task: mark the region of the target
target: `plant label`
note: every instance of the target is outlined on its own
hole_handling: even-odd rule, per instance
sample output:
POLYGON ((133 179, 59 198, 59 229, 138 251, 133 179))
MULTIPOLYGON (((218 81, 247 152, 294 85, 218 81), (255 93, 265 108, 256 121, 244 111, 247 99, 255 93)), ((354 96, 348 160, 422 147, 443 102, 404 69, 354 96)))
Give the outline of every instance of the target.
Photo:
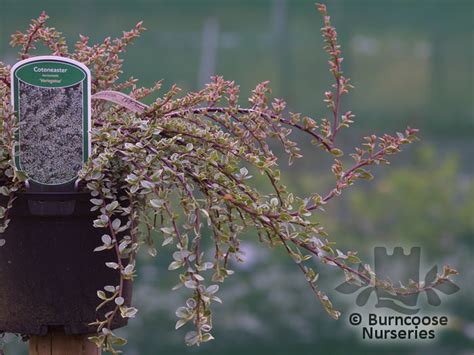
POLYGON ((21 61, 14 65, 11 72, 12 96, 13 106, 17 116, 18 128, 14 150, 14 157, 16 168, 25 174, 28 180, 41 185, 55 186, 73 183, 77 178, 78 173, 88 158, 91 150, 90 141, 90 105, 91 91, 90 72, 86 66, 74 60, 55 56, 40 56, 21 61))

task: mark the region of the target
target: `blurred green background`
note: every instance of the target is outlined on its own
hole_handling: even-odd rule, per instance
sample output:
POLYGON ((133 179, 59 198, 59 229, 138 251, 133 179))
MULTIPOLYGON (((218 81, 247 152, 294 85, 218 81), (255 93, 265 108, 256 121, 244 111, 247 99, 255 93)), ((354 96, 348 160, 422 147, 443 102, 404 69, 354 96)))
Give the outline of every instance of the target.
MULTIPOLYGON (((319 218, 340 248, 356 249, 370 262, 374 246, 422 246, 422 264, 427 268, 448 263, 462 272, 456 280, 462 291, 449 297, 434 311, 450 316, 450 327, 434 342, 376 346, 362 342, 347 322, 347 314, 356 309, 354 296, 339 296, 333 288, 343 281, 343 275, 330 267, 322 267, 320 280, 343 314, 339 322, 326 317, 293 263, 280 251, 271 252, 257 244, 251 234, 245 238, 246 264, 234 266, 237 272, 222 288, 223 305, 215 307, 215 341, 198 348, 186 348, 183 342, 184 331, 173 331, 175 320, 174 311, 186 297, 184 293, 171 291, 176 275, 165 270, 171 257, 164 251, 155 261, 143 255, 134 301, 140 310, 139 317, 120 333, 128 336, 127 355, 210 354, 397 354, 471 354, 474 350, 474 271, 471 263, 474 252, 474 70, 474 3, 470 0, 335 0, 326 2, 338 31, 344 54, 344 70, 357 88, 343 103, 343 109, 351 109, 357 116, 353 129, 343 132, 339 138, 347 148, 358 144, 363 136, 372 132, 402 130, 407 125, 419 128, 421 140, 394 158, 391 166, 375 170, 376 180, 359 184, 331 203, 319 218)), ((260 81, 271 80, 274 96, 287 98, 290 110, 321 117, 327 114, 322 101, 324 92, 331 84, 319 31, 321 20, 312 1, 282 0, 232 0, 104 1, 0 0, 0 60, 12 64, 16 54, 8 45, 10 33, 26 28, 31 19, 45 9, 52 18, 49 23, 65 33, 72 47, 80 32, 97 42, 109 35, 116 37, 142 19, 149 30, 126 52, 125 76, 133 75, 146 86, 163 77, 168 88, 174 82, 186 91, 200 88, 212 74, 221 74, 241 85, 243 96, 260 81)), ((328 170, 329 160, 314 153, 306 140, 300 140, 307 157, 290 169, 281 164, 287 184, 300 195, 313 191, 325 192, 332 185, 328 170)), ((25 354, 25 345, 12 340, 5 347, 7 354, 25 354)))

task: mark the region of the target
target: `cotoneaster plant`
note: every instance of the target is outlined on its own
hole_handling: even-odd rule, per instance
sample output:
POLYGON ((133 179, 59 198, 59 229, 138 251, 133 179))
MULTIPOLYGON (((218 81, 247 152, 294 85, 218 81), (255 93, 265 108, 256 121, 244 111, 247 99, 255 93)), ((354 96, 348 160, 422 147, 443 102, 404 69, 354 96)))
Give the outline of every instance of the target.
MULTIPOLYGON (((388 163, 388 157, 400 151, 402 145, 416 141, 416 129, 408 128, 402 133, 367 136, 346 158, 336 139, 339 132, 353 124, 354 113, 341 111, 341 100, 352 88, 349 79, 343 74, 341 49, 325 5, 318 4, 317 8, 323 17, 322 35, 329 58, 329 69, 335 83, 323 96, 329 110, 328 117, 314 118, 287 111, 285 100, 270 98, 269 82, 259 83, 246 100, 240 99, 239 85, 216 75, 201 91, 182 94, 176 85, 153 101, 149 109, 138 114, 102 101, 93 101, 92 130, 93 153, 80 172, 79 189, 90 192, 93 208, 98 214, 93 226, 104 231, 95 251, 114 249, 116 257, 106 265, 121 274, 121 283, 97 291, 99 307, 114 303, 114 309, 96 322, 98 333, 90 339, 106 351, 119 352, 115 347, 126 343, 109 329, 114 317, 135 317, 138 309, 124 305, 123 286, 125 280, 133 280, 136 274, 136 253, 144 248, 151 256, 167 252, 172 254, 173 260, 168 268, 179 276, 176 288, 185 287, 189 293, 189 300, 176 310, 176 328, 190 327, 184 338, 187 345, 198 345, 213 339, 211 304, 219 301, 219 284, 234 273, 229 268, 230 259, 240 261, 240 238, 243 233, 254 235, 264 247, 285 249, 301 271, 315 295, 330 316, 336 319, 341 315, 318 285, 318 272, 313 269, 315 261, 335 267, 344 273, 347 281, 354 283, 364 282, 392 293, 407 295, 428 290, 448 280, 456 271, 447 266, 430 284, 414 283, 399 288, 385 280, 378 280, 369 265, 361 263, 355 251, 343 252, 335 248, 323 228, 311 217, 358 180, 373 178, 367 167, 388 163), (291 137, 293 131, 303 132, 320 152, 335 157, 331 169, 335 179, 334 187, 329 192, 301 197, 296 196, 280 182, 279 159, 271 148, 280 145, 288 156, 290 163, 303 157, 297 144, 291 137), (253 186, 251 174, 262 174, 272 188, 272 193, 264 193, 253 186), (213 254, 205 254, 201 245, 204 237, 213 245, 213 254)), ((136 79, 121 80, 123 61, 120 56, 128 45, 144 31, 142 23, 113 41, 109 36, 101 44, 90 44, 87 37, 81 35, 71 52, 60 32, 46 25, 47 15, 43 13, 33 21, 27 31, 14 33, 10 45, 20 47, 19 59, 29 58, 38 43, 50 49, 51 54, 75 59, 89 67, 93 75, 92 93, 108 90, 122 91, 138 101, 160 91, 161 80, 151 88, 139 87, 136 79)), ((0 208, 1 233, 8 227, 8 214, 18 192, 24 190, 24 176, 15 169, 11 153, 15 144, 16 119, 10 102, 10 67, 0 62, 0 192, 8 202, 0 208)), ((0 238, 1 245, 9 242, 0 238)))

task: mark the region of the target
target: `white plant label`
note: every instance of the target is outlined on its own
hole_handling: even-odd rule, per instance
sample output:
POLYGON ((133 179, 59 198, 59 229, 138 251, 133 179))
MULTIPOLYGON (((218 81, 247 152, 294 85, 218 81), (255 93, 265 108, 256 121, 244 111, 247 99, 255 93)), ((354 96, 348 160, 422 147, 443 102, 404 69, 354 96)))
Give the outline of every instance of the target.
POLYGON ((77 179, 78 172, 89 157, 91 148, 90 144, 90 109, 91 91, 90 72, 86 66, 76 61, 66 58, 54 56, 39 56, 20 61, 11 70, 12 98, 13 106, 17 116, 18 129, 14 154, 16 168, 24 173, 29 180, 41 185, 60 185, 69 183, 77 179))

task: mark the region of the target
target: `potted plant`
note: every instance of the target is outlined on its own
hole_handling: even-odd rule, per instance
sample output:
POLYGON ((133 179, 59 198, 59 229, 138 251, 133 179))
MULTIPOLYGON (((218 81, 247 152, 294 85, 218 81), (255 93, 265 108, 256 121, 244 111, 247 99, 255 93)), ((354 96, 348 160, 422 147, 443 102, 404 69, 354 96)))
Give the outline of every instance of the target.
MULTIPOLYGON (((233 259, 239 260, 240 235, 249 230, 268 248, 284 248, 303 274, 312 290, 330 316, 336 319, 341 315, 318 285, 318 274, 308 263, 312 258, 342 270, 349 282, 364 281, 393 293, 408 295, 429 289, 448 280, 456 271, 448 267, 431 284, 396 287, 387 281, 377 279, 369 266, 361 263, 355 251, 343 252, 335 248, 321 225, 310 217, 358 180, 373 178, 367 167, 388 163, 388 157, 400 151, 402 145, 415 141, 417 129, 407 128, 403 133, 368 136, 346 157, 337 140, 338 133, 353 123, 354 115, 351 111, 341 112, 341 100, 353 88, 342 70, 342 59, 336 31, 324 5, 316 5, 324 20, 322 32, 334 85, 323 95, 329 111, 329 117, 318 119, 287 111, 285 100, 270 98, 269 82, 258 83, 244 107, 237 84, 216 75, 201 91, 182 94, 177 86, 156 98, 150 106, 139 104, 141 99, 159 93, 161 82, 150 88, 138 87, 136 79, 121 80, 122 52, 144 29, 141 23, 120 38, 93 45, 82 35, 71 52, 60 33, 46 25, 47 15, 43 14, 33 22, 27 31, 13 34, 11 44, 20 47, 20 59, 30 58, 37 42, 45 45, 53 55, 70 58, 87 66, 93 74, 92 91, 95 95, 92 105, 92 153, 79 174, 78 192, 71 194, 60 193, 39 196, 25 192, 25 177, 12 163, 17 123, 10 101, 10 67, 0 63, 0 164, 2 237, 0 255, 0 280, 8 280, 8 287, 24 292, 30 305, 29 314, 41 322, 55 306, 65 315, 84 308, 84 303, 73 309, 64 308, 79 292, 89 306, 80 320, 87 321, 70 327, 70 332, 90 332, 91 324, 98 333, 89 339, 106 350, 115 352, 115 346, 125 343, 111 331, 138 312, 130 303, 131 282, 136 274, 136 254, 141 249, 156 257, 159 248, 174 256, 168 269, 179 274, 176 288, 183 287, 189 290, 189 300, 175 312, 178 317, 176 328, 189 327, 184 339, 189 346, 213 340, 211 304, 219 301, 219 284, 232 274, 228 263, 233 259), (318 151, 333 156, 334 187, 328 193, 297 197, 283 185, 278 168, 279 160, 273 151, 275 146, 283 148, 291 163, 303 155, 291 135, 294 130, 309 138, 318 151), (84 280, 70 279, 79 270, 64 270, 39 285, 21 285, 21 265, 30 268, 40 264, 43 275, 58 265, 66 265, 71 259, 87 268, 84 280), (74 205, 69 215, 37 215, 34 206, 52 200, 74 205), (45 314, 37 304, 29 287, 44 289, 48 297, 39 296, 43 307, 46 299, 62 300, 51 304, 45 314), (252 177, 261 173, 272 190, 268 193, 255 188, 252 177), (204 237, 213 245, 214 253, 210 255, 203 253, 202 244, 204 237), (90 296, 99 297, 94 307, 90 306, 90 296), (42 233, 45 228, 57 228, 55 232, 42 233), (7 265, 15 257, 16 269, 7 265), (32 255, 36 257, 23 263, 19 262, 32 255), (66 260, 60 253, 68 248, 66 260), (99 98, 107 98, 116 104, 111 104, 99 98)), ((9 310, 0 307, 0 329, 34 335, 26 318, 20 318, 25 329, 11 326, 16 318, 15 300, 2 298, 3 282, 0 299, 9 310)), ((59 318, 53 325, 64 326, 59 318)))

